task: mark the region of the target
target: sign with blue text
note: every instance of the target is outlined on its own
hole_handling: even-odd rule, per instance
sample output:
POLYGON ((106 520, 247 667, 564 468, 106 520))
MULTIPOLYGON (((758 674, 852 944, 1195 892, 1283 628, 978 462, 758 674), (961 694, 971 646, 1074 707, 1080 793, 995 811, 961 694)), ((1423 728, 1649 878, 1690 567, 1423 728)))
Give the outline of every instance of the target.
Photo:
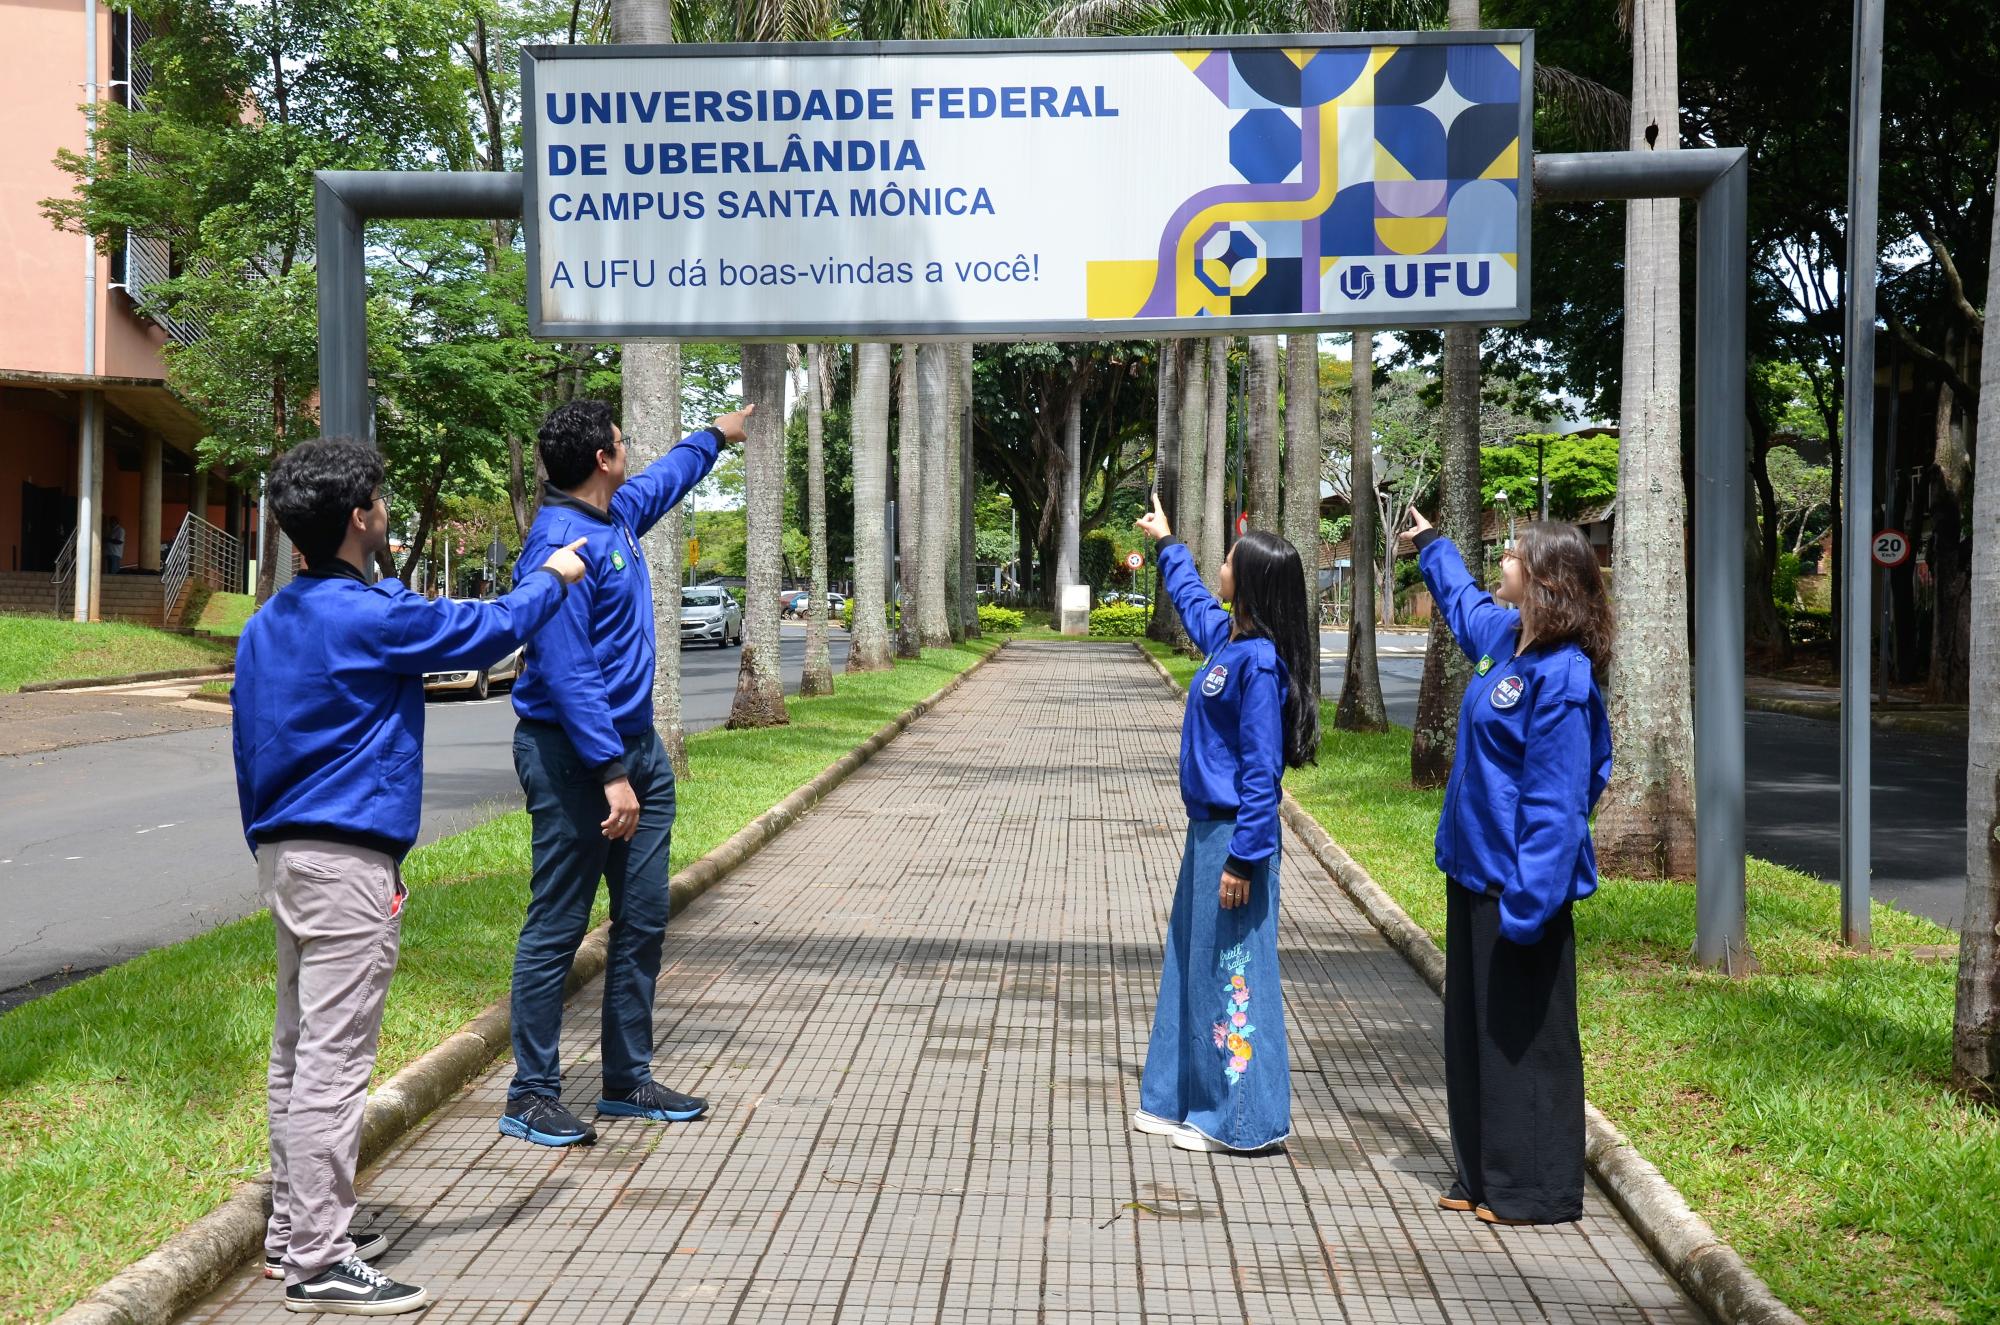
POLYGON ((530 320, 534 335, 562 339, 1073 339, 1522 321, 1528 316, 1532 34, 1511 32, 936 43, 527 48, 523 64, 530 320))

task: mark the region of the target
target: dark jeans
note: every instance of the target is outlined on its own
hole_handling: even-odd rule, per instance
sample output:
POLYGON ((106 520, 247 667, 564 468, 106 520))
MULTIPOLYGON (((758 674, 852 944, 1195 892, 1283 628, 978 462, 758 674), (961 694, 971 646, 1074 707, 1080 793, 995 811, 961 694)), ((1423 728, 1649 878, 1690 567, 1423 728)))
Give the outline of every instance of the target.
POLYGON ((1449 1121, 1459 1180, 1467 1196, 1502 1218, 1557 1224, 1581 1218, 1585 1176, 1584 1078, 1577 1015, 1574 931, 1570 904, 1559 909, 1535 944, 1518 945, 1500 937, 1498 896, 1474 894, 1455 882, 1448 882, 1444 1042, 1449 1121))
POLYGON ((669 910, 669 845, 675 814, 675 780, 666 752, 655 732, 626 738, 623 759, 640 806, 638 829, 629 841, 611 842, 600 830, 609 808, 601 781, 584 766, 568 736, 557 726, 524 721, 518 725, 512 749, 532 822, 532 871, 529 906, 515 956, 511 1004, 516 1074, 509 1088, 509 1101, 531 1095, 560 1096, 560 1031, 567 976, 587 927, 600 876, 609 884, 611 926, 602 1013, 603 1078, 606 1091, 629 1090, 649 1080, 652 1049, 652 1010, 669 910))

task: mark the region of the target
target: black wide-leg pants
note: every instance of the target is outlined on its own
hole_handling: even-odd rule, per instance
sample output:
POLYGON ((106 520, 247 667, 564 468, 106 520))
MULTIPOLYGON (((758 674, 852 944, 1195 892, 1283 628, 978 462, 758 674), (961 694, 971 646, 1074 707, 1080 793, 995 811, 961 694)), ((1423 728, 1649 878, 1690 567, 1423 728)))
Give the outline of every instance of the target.
POLYGON ((1519 945, 1501 938, 1499 897, 1474 893, 1448 881, 1444 1041, 1448 1111, 1459 1184, 1464 1195, 1502 1219, 1561 1224, 1581 1218, 1585 1168, 1584 1085, 1577 1010, 1574 931, 1570 905, 1562 906, 1533 945, 1519 945))

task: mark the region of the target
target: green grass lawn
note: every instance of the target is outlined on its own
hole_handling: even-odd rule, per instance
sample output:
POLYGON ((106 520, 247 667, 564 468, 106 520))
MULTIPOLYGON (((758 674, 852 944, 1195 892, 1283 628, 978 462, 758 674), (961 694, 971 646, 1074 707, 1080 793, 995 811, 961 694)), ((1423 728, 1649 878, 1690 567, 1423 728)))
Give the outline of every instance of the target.
POLYGON ((0 616, 0 693, 12 693, 29 684, 227 665, 233 661, 233 651, 226 644, 121 622, 80 623, 48 616, 0 616))
MULTIPOLYGON (((52 1316, 266 1167, 263 1085, 273 1007, 273 942, 268 914, 260 913, 180 944, 160 949, 0 1017, 0 1320, 40 1319, 52 1316)), ((404 870, 413 894, 404 922, 401 957, 388 1002, 376 1079, 385 1080, 506 992, 525 898, 529 825, 515 812, 411 854, 404 870)), ((902 663, 890 672, 839 676, 833 697, 789 701, 790 727, 755 731, 712 731, 688 738, 694 773, 681 787, 671 863, 676 870, 704 854, 999 644, 978 641, 902 663)))
MULTIPOLYGON (((2000 1225, 1991 1208, 2000 1188, 2000 1114, 1965 1103, 1947 1089, 1956 963, 1921 960, 1912 949, 1957 942, 1949 931, 1887 906, 1873 908, 1875 954, 1857 955, 1839 947, 1839 893, 1820 880, 1753 859, 1748 871, 1748 938, 1762 973, 1734 980, 1691 969, 1696 894, 1692 885, 1609 879, 1577 909, 1581 1014, 1589 1096, 1790 1305, 1810 1320, 1868 1325, 1907 1321, 2000 1321, 2000 1225)), ((1318 763, 1285 778, 1295 797, 1441 945, 1446 893, 1431 850, 1443 794, 1409 786, 1410 733, 1336 732, 1330 703, 1318 763)), ((1186 684, 1197 664, 1147 645, 1186 684)))
POLYGON ((188 623, 192 628, 215 635, 235 637, 240 635, 256 605, 255 595, 251 594, 203 591, 204 596, 199 611, 188 623))

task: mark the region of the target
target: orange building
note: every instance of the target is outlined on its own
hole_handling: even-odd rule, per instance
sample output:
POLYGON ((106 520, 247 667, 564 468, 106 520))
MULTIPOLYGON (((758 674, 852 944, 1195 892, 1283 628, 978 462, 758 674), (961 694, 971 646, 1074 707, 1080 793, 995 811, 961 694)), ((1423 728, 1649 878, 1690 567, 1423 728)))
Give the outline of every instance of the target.
POLYGON ((114 617, 169 624, 184 604, 190 554, 215 586, 242 590, 244 535, 255 527, 254 499, 194 461, 201 422, 165 384, 161 351, 171 336, 187 344, 202 334, 199 327, 163 324, 141 313, 134 294, 165 277, 173 259, 163 242, 132 234, 109 256, 83 236, 58 231, 41 215, 41 200, 73 192, 74 180, 54 164, 58 149, 86 150, 90 104, 143 97, 148 72, 131 57, 145 37, 142 23, 95 0, 0 0, 0 86, 7 87, 11 131, 0 139, 0 357, 0 611, 59 613, 79 619, 114 617))

